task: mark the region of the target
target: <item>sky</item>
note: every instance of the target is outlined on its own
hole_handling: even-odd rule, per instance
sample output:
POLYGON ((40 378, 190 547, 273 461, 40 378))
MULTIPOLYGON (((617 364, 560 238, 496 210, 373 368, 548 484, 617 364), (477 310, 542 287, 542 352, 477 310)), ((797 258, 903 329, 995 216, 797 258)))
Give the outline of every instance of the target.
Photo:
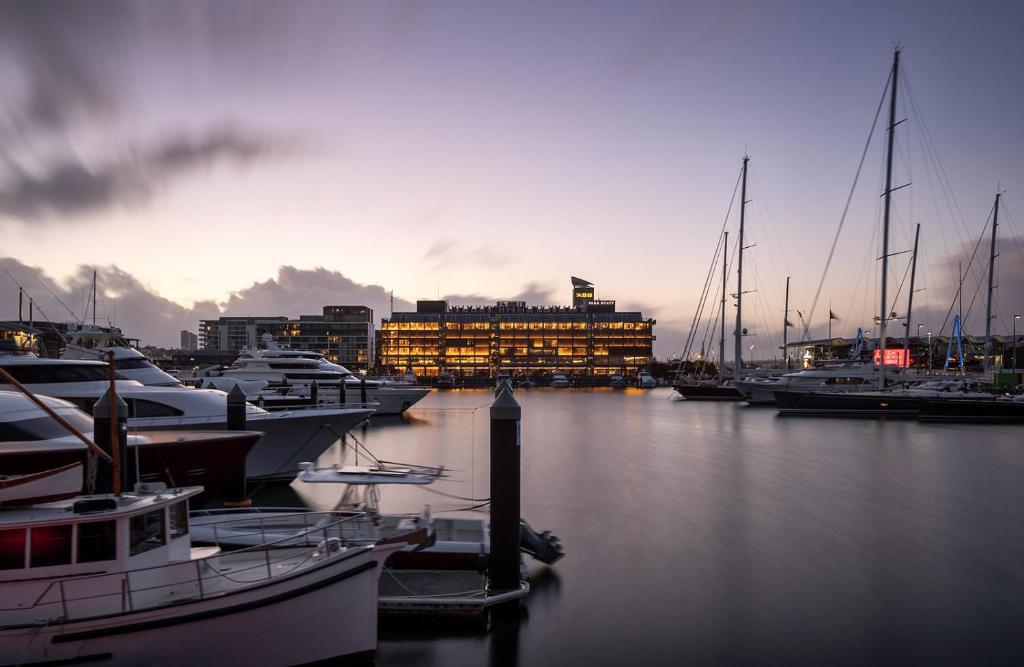
MULTIPOLYGON (((892 253, 911 249, 915 222, 923 229, 913 319, 938 332, 956 290, 958 261, 966 262, 988 220, 997 188, 1003 190, 995 330, 1009 330, 1012 314, 1024 312, 1024 89, 1020 82, 1024 6, 1010 2, 441 2, 78 2, 0 3, 0 268, 0 318, 16 318, 18 282, 51 320, 81 316, 92 268, 100 271, 100 315, 150 344, 171 345, 202 316, 316 314, 324 304, 365 303, 386 317, 393 291, 396 311, 439 295, 463 304, 520 298, 536 303, 568 304, 571 274, 593 281, 599 295, 658 320, 656 352, 663 357, 682 351, 746 153, 750 156, 744 310, 758 356, 771 356, 780 336, 786 276, 791 276, 792 338, 821 287, 809 334, 822 334, 830 302, 837 336, 871 327, 878 303, 884 116, 875 131, 828 272, 825 265, 899 42, 906 76, 900 82, 894 185, 910 184, 893 195, 892 253)), ((983 330, 987 239, 964 281, 968 329, 983 330)), ((903 314, 909 252, 891 258, 890 301, 903 314)), ((736 239, 736 203, 725 226, 736 239)))

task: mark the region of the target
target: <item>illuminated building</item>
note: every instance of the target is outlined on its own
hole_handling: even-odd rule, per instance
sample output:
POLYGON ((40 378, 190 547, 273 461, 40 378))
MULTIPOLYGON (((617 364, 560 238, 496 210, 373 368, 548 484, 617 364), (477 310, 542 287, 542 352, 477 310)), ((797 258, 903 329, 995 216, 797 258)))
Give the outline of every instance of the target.
POLYGON ((551 374, 555 371, 577 376, 633 375, 651 364, 654 319, 644 319, 640 312, 616 312, 614 301, 594 300, 594 286, 588 282, 573 277, 573 307, 530 306, 520 301, 502 301, 493 306, 451 306, 445 301, 418 301, 416 312, 394 313, 390 319, 383 320, 379 334, 379 365, 383 371, 393 373, 411 370, 420 376, 433 376, 445 371, 461 376, 493 376, 503 370, 514 376, 551 374))
POLYGON ((322 315, 304 315, 295 320, 282 316, 268 317, 224 317, 214 320, 201 320, 199 330, 199 344, 201 349, 237 353, 243 347, 257 347, 265 333, 269 333, 277 343, 296 349, 319 351, 330 361, 341 364, 353 370, 368 368, 373 357, 374 333, 372 308, 364 306, 324 306, 322 315))

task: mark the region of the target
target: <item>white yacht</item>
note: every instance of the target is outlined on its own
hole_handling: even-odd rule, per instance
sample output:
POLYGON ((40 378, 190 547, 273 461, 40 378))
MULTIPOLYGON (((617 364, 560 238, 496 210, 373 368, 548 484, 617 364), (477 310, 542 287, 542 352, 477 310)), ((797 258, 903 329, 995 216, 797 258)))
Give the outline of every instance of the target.
POLYGON ((562 373, 557 372, 552 374, 550 383, 550 387, 555 388, 566 388, 570 386, 570 383, 567 377, 562 373))
POLYGON ((100 662, 177 666, 185 664, 235 664, 240 656, 256 656, 264 664, 295 664, 349 657, 371 657, 377 645, 378 580, 385 558, 401 545, 352 545, 336 537, 324 539, 313 532, 299 542, 276 544, 272 537, 253 547, 227 552, 215 547, 193 548, 189 535, 189 499, 203 491, 200 487, 166 488, 163 484, 137 485, 133 493, 85 495, 57 502, 20 507, 0 507, 0 533, 4 537, 0 554, 0 662, 24 665, 45 665, 100 662))
MULTIPOLYGON (((782 375, 763 377, 748 377, 736 383, 736 387, 750 404, 775 404, 774 391, 819 391, 842 392, 863 391, 877 388, 880 376, 880 368, 868 363, 845 363, 833 366, 810 368, 782 375)), ((887 369, 887 384, 892 385, 902 382, 902 369, 887 369)))
POLYGON ((113 352, 115 369, 122 378, 137 381, 144 385, 157 386, 181 386, 180 380, 157 367, 132 344, 138 341, 126 338, 119 328, 114 327, 106 328, 94 325, 83 324, 69 326, 66 345, 61 352, 61 358, 72 360, 92 360, 107 361, 107 354, 113 352))
MULTIPOLYGON (((309 385, 316 380, 318 387, 318 400, 327 403, 340 403, 342 382, 345 390, 345 403, 361 403, 364 383, 367 402, 376 403, 374 407, 377 414, 400 414, 430 393, 430 389, 385 381, 361 379, 344 366, 328 361, 320 352, 292 349, 276 344, 268 333, 263 336, 264 348, 257 349, 243 348, 237 360, 226 370, 221 373, 222 378, 241 381, 262 381, 267 383, 266 389, 247 393, 253 401, 262 394, 267 402, 309 396, 309 385), (283 395, 279 390, 281 385, 289 389, 283 395)), ((204 385, 214 384, 225 389, 225 384, 211 377, 204 385)))
MULTIPOLYGON (((246 458, 246 472, 248 477, 292 479, 300 462, 314 460, 350 428, 366 420, 373 412, 371 408, 349 407, 310 408, 271 412, 250 404, 246 408, 247 428, 265 433, 246 458)), ((129 406, 128 428, 132 430, 206 430, 223 429, 226 425, 226 393, 218 390, 189 388, 181 386, 165 387, 145 386, 133 380, 117 380, 115 384, 118 394, 129 406)), ((109 367, 103 362, 48 359, 24 356, 0 356, 0 366, 34 393, 64 399, 91 414, 92 406, 109 388, 109 367)))

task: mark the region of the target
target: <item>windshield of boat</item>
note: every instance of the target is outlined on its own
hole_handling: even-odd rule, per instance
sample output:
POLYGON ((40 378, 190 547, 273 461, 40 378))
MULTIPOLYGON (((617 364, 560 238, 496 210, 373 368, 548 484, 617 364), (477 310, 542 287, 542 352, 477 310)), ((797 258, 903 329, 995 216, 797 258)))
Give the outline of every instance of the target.
POLYGON ((3 365, 4 369, 18 381, 24 384, 42 384, 105 381, 109 379, 107 366, 100 364, 65 364, 21 364, 3 365))

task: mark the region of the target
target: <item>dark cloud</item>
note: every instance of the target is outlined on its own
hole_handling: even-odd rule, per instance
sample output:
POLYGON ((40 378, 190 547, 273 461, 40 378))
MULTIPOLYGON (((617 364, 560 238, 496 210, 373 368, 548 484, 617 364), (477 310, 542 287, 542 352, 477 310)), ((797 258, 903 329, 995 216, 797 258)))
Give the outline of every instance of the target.
POLYGON ((117 205, 137 205, 146 202, 158 187, 165 186, 197 169, 219 163, 245 166, 255 161, 287 154, 298 146, 298 142, 254 132, 234 126, 225 126, 201 136, 179 135, 167 138, 152 146, 137 150, 119 159, 91 166, 76 157, 49 166, 40 173, 32 172, 10 159, 7 163, 14 175, 5 182, 0 181, 0 216, 23 221, 41 221, 50 219, 54 213, 70 217, 117 205))

